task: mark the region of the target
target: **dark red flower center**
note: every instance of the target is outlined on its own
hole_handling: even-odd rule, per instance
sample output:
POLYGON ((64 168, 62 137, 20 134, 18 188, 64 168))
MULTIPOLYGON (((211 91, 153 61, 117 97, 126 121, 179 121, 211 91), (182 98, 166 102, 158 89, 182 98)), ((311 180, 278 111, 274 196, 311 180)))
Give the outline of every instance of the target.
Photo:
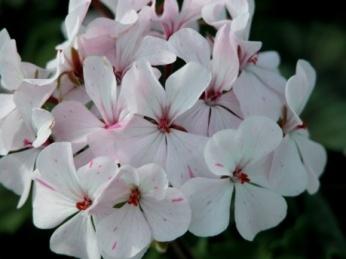
POLYGON ((92 204, 92 200, 90 198, 86 197, 84 197, 83 201, 77 202, 76 205, 77 209, 81 211, 84 211, 88 209, 92 204))
POLYGON ((135 207, 139 205, 139 201, 140 201, 141 194, 138 188, 137 187, 133 189, 132 189, 128 200, 128 204, 135 206, 135 207))
POLYGON ((234 179, 238 182, 242 183, 240 184, 249 183, 250 181, 250 179, 246 173, 245 173, 241 170, 236 170, 233 174, 234 179))
POLYGON ((170 123, 169 119, 165 116, 166 117, 162 117, 159 121, 158 126, 159 130, 163 133, 169 133, 170 131, 170 123))

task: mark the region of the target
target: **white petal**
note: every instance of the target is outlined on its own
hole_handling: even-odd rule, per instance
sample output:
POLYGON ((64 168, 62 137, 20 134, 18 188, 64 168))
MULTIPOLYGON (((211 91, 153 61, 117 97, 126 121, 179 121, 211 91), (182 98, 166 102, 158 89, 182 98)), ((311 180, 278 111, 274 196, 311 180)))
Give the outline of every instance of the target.
POLYGON ((198 176, 206 176, 210 175, 209 171, 204 161, 203 156, 203 152, 207 141, 206 137, 191 134, 176 130, 175 130, 168 134, 167 141, 167 158, 166 167, 168 178, 170 182, 174 187, 178 187, 185 183, 189 179, 198 176))
MULTIPOLYGON (((268 87, 267 82, 273 81, 278 76, 279 76, 278 72, 273 72, 264 80, 255 73, 251 71, 244 70, 236 82, 233 89, 236 96, 239 101, 242 112, 245 116, 257 115, 261 116, 265 116, 274 120, 276 120, 280 117, 284 103, 281 96, 279 91, 273 91, 272 88, 268 87)), ((264 75, 263 71, 258 71, 259 75, 264 75)))
POLYGON ((131 257, 137 255, 143 249, 149 245, 152 239, 150 228, 141 211, 139 208, 128 204, 125 204, 121 209, 114 209, 112 214, 105 218, 96 226, 99 245, 103 253, 108 257, 125 258, 131 257))
POLYGON ((136 60, 140 60, 147 61, 152 65, 161 65, 173 63, 176 59, 176 57, 173 52, 173 51, 168 43, 162 39, 151 36, 147 36, 143 38, 143 39, 136 55, 136 60))
POLYGON ((195 62, 200 64, 207 68, 210 66, 210 62, 211 54, 210 46, 208 42, 204 37, 194 30, 188 28, 184 28, 175 33, 170 37, 169 42, 173 47, 177 56, 183 59, 186 63, 191 62, 195 62))
POLYGON ((166 94, 169 107, 169 114, 172 120, 173 120, 191 108, 196 103, 203 92, 209 84, 211 79, 211 75, 209 71, 200 65, 192 62, 187 64, 169 77, 166 82, 166 94))
POLYGON ((51 237, 50 242, 50 249, 54 252, 60 254, 76 257, 84 259, 96 259, 101 257, 98 249, 95 231, 92 224, 91 217, 87 214, 80 213, 65 223, 56 230, 51 237))
POLYGON ((73 157, 72 148, 70 143, 55 143, 50 145, 41 152, 38 157, 36 165, 38 170, 40 174, 39 178, 46 182, 53 187, 56 191, 61 193, 74 200, 77 201, 81 198, 82 192, 76 177, 76 171, 74 165, 73 157))
POLYGON ((313 67, 307 62, 303 60, 299 60, 297 64, 296 74, 288 80, 286 87, 286 95, 287 103, 290 108, 294 112, 296 117, 300 115, 304 108, 315 86, 316 80, 316 73, 313 67))
POLYGON ((85 82, 86 91, 97 107, 107 125, 111 125, 117 122, 116 106, 117 102, 117 85, 115 77, 112 66, 106 58, 96 57, 88 57, 84 62, 84 67, 83 67, 85 82))
POLYGON ((7 155, 9 151, 14 151, 22 149, 26 147, 30 143, 25 142, 31 142, 34 138, 34 133, 30 127, 29 129, 16 108, 10 114, 0 121, 0 155, 7 155))
POLYGON ((233 189, 233 184, 231 184, 229 179, 218 179, 194 178, 187 182, 182 186, 182 190, 190 202, 192 210, 192 219, 189 231, 198 236, 204 237, 217 235, 224 231, 229 226, 230 211, 233 189))
POLYGON ((320 177, 324 170, 327 162, 327 154, 325 148, 320 144, 309 139, 305 136, 296 134, 293 138, 294 138, 298 146, 301 156, 304 165, 308 174, 308 182, 307 189, 310 194, 316 193, 319 187, 319 182, 318 178, 320 177))
POLYGON ((35 162, 38 154, 40 150, 34 149, 30 149, 25 151, 11 154, 1 158, 0 161, 0 182, 7 188, 15 192, 16 194, 22 196, 17 207, 22 207, 26 201, 28 197, 30 192, 35 162))
POLYGON ((190 133, 196 134, 204 136, 208 136, 209 117, 211 108, 203 101, 205 100, 198 100, 194 106, 189 110, 182 115, 177 118, 175 122, 177 125, 181 125, 184 128, 190 133))
POLYGON ((13 95, 11 94, 0 94, 0 104, 1 102, 0 109, 0 120, 9 115, 9 113, 15 109, 15 104, 13 100, 13 95))
POLYGON ((88 10, 91 2, 91 0, 71 0, 69 3, 69 12, 65 20, 65 26, 67 37, 70 41, 71 40, 77 35, 88 10))
POLYGON ((208 136, 212 136, 213 135, 221 130, 228 129, 233 129, 238 128, 241 122, 241 119, 222 106, 213 106, 215 107, 211 107, 210 115, 210 119, 208 132, 208 136))
POLYGON ((167 176, 163 168, 159 166, 156 164, 147 164, 137 169, 137 173, 139 177, 139 186, 143 197, 147 197, 152 198, 159 200, 162 200, 165 196, 168 186, 168 181, 167 176))
POLYGON ((141 63, 136 64, 128 71, 123 79, 122 84, 122 89, 124 92, 124 97, 127 98, 128 104, 128 108, 132 113, 139 114, 155 119, 161 117, 162 109, 165 104, 165 93, 161 85, 153 72, 152 68, 150 67, 149 63, 141 63))
POLYGON ((268 178, 271 188, 281 194, 285 196, 296 196, 302 193, 306 189, 307 181, 307 173, 300 158, 298 150, 294 140, 293 141, 289 135, 284 138, 282 142, 279 146, 275 151, 273 155, 272 162, 272 166, 268 178))
POLYGON ((117 154, 121 163, 128 163, 134 166, 141 166, 147 163, 156 163, 164 167, 166 161, 167 151, 166 136, 159 131, 156 125, 138 116, 134 116, 128 124, 123 133, 116 142, 117 154), (133 148, 135 145, 137 148, 133 148))
POLYGON ((47 229, 56 227, 73 214, 78 212, 76 205, 76 201, 60 193, 46 182, 43 180, 37 179, 39 180, 35 180, 34 186, 33 199, 33 222, 36 227, 43 229, 47 229))
POLYGON ((36 148, 39 147, 45 143, 51 134, 52 132, 52 128, 54 124, 54 118, 51 113, 45 110, 41 109, 34 109, 32 112, 32 118, 33 128, 35 129, 36 133, 36 138, 32 145, 36 148))
POLYGON ((242 185, 236 184, 235 203, 235 216, 236 226, 241 236, 247 240, 252 241, 258 232, 277 226, 285 217, 287 212, 287 205, 285 200, 279 195, 266 189, 254 186, 250 184, 244 184, 242 185))
POLYGON ((238 76, 239 72, 239 63, 237 51, 237 44, 233 38, 234 36, 231 32, 229 26, 223 26, 218 32, 215 38, 213 53, 212 65, 213 73, 213 84, 216 89, 220 91, 229 90, 231 89, 238 76))
POLYGON ((19 87, 22 82, 24 78, 23 72, 21 70, 21 59, 18 53, 15 40, 10 40, 4 43, 0 51, 0 66, 1 84, 5 89, 10 90, 15 90, 19 87))
POLYGON ((220 176, 230 176, 236 168, 237 164, 235 163, 241 159, 241 154, 239 151, 237 140, 237 131, 230 129, 218 132, 211 137, 207 143, 205 148, 204 153, 205 160, 209 168, 213 174, 220 176))
POLYGON ((167 242, 172 241, 186 233, 190 224, 191 220, 191 209, 189 204, 187 200, 181 192, 177 189, 173 188, 169 188, 166 193, 166 197, 162 200, 153 199, 148 198, 144 198, 140 201, 141 207, 150 226, 153 234, 153 238, 157 241, 162 242, 167 242))
POLYGON ((238 152, 242 154, 241 160, 237 162, 241 169, 248 164, 254 163, 267 155, 273 151, 281 142, 283 135, 282 131, 278 125, 273 121, 265 117, 257 117, 253 116, 248 118, 243 121, 238 130, 239 137, 238 142, 239 140, 238 152))
POLYGON ((90 198, 95 199, 100 192, 105 186, 117 173, 118 169, 116 163, 112 160, 108 158, 103 157, 99 157, 92 160, 86 165, 78 169, 77 173, 78 181, 82 189, 88 194, 90 198))
POLYGON ((72 102, 70 101, 61 103, 53 109, 52 113, 55 119, 55 125, 53 129, 53 134, 57 141, 67 141, 75 143, 86 143, 88 135, 99 130, 99 129, 104 127, 104 124, 97 119, 85 106, 77 102, 72 102))

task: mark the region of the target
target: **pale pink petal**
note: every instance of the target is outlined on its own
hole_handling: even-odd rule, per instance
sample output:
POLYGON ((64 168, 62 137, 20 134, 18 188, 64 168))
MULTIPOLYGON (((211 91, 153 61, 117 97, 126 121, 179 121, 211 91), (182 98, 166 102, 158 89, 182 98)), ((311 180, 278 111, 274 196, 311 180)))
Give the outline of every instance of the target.
POLYGON ((212 64, 213 73, 213 77, 212 86, 215 90, 220 91, 226 91, 231 89, 238 76, 240 67, 239 68, 239 63, 237 49, 237 45, 229 26, 223 26, 218 32, 215 38, 214 44, 212 64))
POLYGON ((173 47, 177 56, 183 59, 186 63, 191 62, 195 62, 200 64, 209 69, 210 65, 211 53, 210 46, 208 42, 204 37, 194 30, 189 28, 185 28, 180 30, 172 35, 169 40, 169 42, 173 47))
POLYGON ((67 141, 75 143, 86 143, 88 135, 99 130, 99 129, 104 127, 104 124, 100 121, 83 105, 77 102, 67 101, 69 102, 63 102, 61 103, 53 109, 52 113, 55 119, 55 125, 53 129, 53 134, 57 141, 67 141))
POLYGON ((96 57, 88 57, 84 62, 84 67, 83 67, 85 82, 86 91, 97 107, 103 118, 106 124, 107 125, 111 125, 117 122, 117 113, 116 109, 117 99, 117 85, 115 76, 113 70, 112 66, 106 58, 96 57))
POLYGON ((192 219, 189 231, 198 236, 204 237, 217 235, 223 232, 229 225, 231 201, 232 200, 233 186, 228 179, 217 179, 195 178, 185 183, 182 187, 182 190, 190 202, 192 210, 192 219))
POLYGON ((144 37, 141 43, 135 56, 136 61, 144 60, 142 61, 147 61, 152 65, 161 65, 173 63, 176 59, 176 57, 174 53, 173 54, 173 50, 168 43, 168 42, 162 39, 155 37, 151 36, 148 36, 144 37))
POLYGON ((70 0, 69 5, 69 9, 68 14, 65 20, 65 27, 68 40, 73 40, 74 38, 78 33, 84 19, 89 8, 91 1, 92 0, 70 0))

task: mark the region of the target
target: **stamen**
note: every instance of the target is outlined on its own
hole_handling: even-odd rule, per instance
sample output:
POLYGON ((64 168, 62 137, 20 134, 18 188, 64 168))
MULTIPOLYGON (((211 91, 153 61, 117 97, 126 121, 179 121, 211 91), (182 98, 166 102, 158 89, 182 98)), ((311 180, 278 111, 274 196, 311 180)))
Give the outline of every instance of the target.
POLYGON ((135 207, 139 205, 139 201, 140 201, 141 194, 138 188, 137 187, 133 189, 132 190, 130 196, 128 200, 128 204, 135 206, 135 207))
POLYGON ((90 198, 86 197, 84 197, 84 200, 80 202, 76 203, 77 210, 78 208, 80 211, 84 211, 88 209, 92 204, 92 200, 90 198))

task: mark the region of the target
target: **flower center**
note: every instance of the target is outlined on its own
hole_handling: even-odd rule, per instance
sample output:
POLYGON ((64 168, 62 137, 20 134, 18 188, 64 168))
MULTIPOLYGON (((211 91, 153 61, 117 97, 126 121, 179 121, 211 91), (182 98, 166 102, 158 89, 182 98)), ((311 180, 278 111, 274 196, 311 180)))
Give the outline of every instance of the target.
POLYGON ((135 207, 139 205, 139 201, 140 201, 141 194, 138 188, 136 187, 137 188, 132 189, 128 200, 128 204, 135 206, 135 207))
POLYGON ((233 180, 235 180, 235 182, 238 182, 242 184, 247 183, 251 182, 250 181, 250 180, 247 174, 243 172, 244 171, 237 169, 239 170, 236 170, 233 174, 233 180))
POLYGON ((77 203, 76 204, 77 209, 81 211, 84 211, 88 209, 92 204, 92 200, 90 198, 86 197, 84 197, 83 201, 81 201, 77 203))
POLYGON ((163 133, 169 133, 170 131, 170 126, 169 119, 166 117, 162 117, 159 122, 158 125, 159 130, 163 133))
POLYGON ((205 91, 204 98, 205 102, 209 105, 213 105, 222 95, 222 92, 214 90, 215 89, 211 89, 206 92, 205 91))

